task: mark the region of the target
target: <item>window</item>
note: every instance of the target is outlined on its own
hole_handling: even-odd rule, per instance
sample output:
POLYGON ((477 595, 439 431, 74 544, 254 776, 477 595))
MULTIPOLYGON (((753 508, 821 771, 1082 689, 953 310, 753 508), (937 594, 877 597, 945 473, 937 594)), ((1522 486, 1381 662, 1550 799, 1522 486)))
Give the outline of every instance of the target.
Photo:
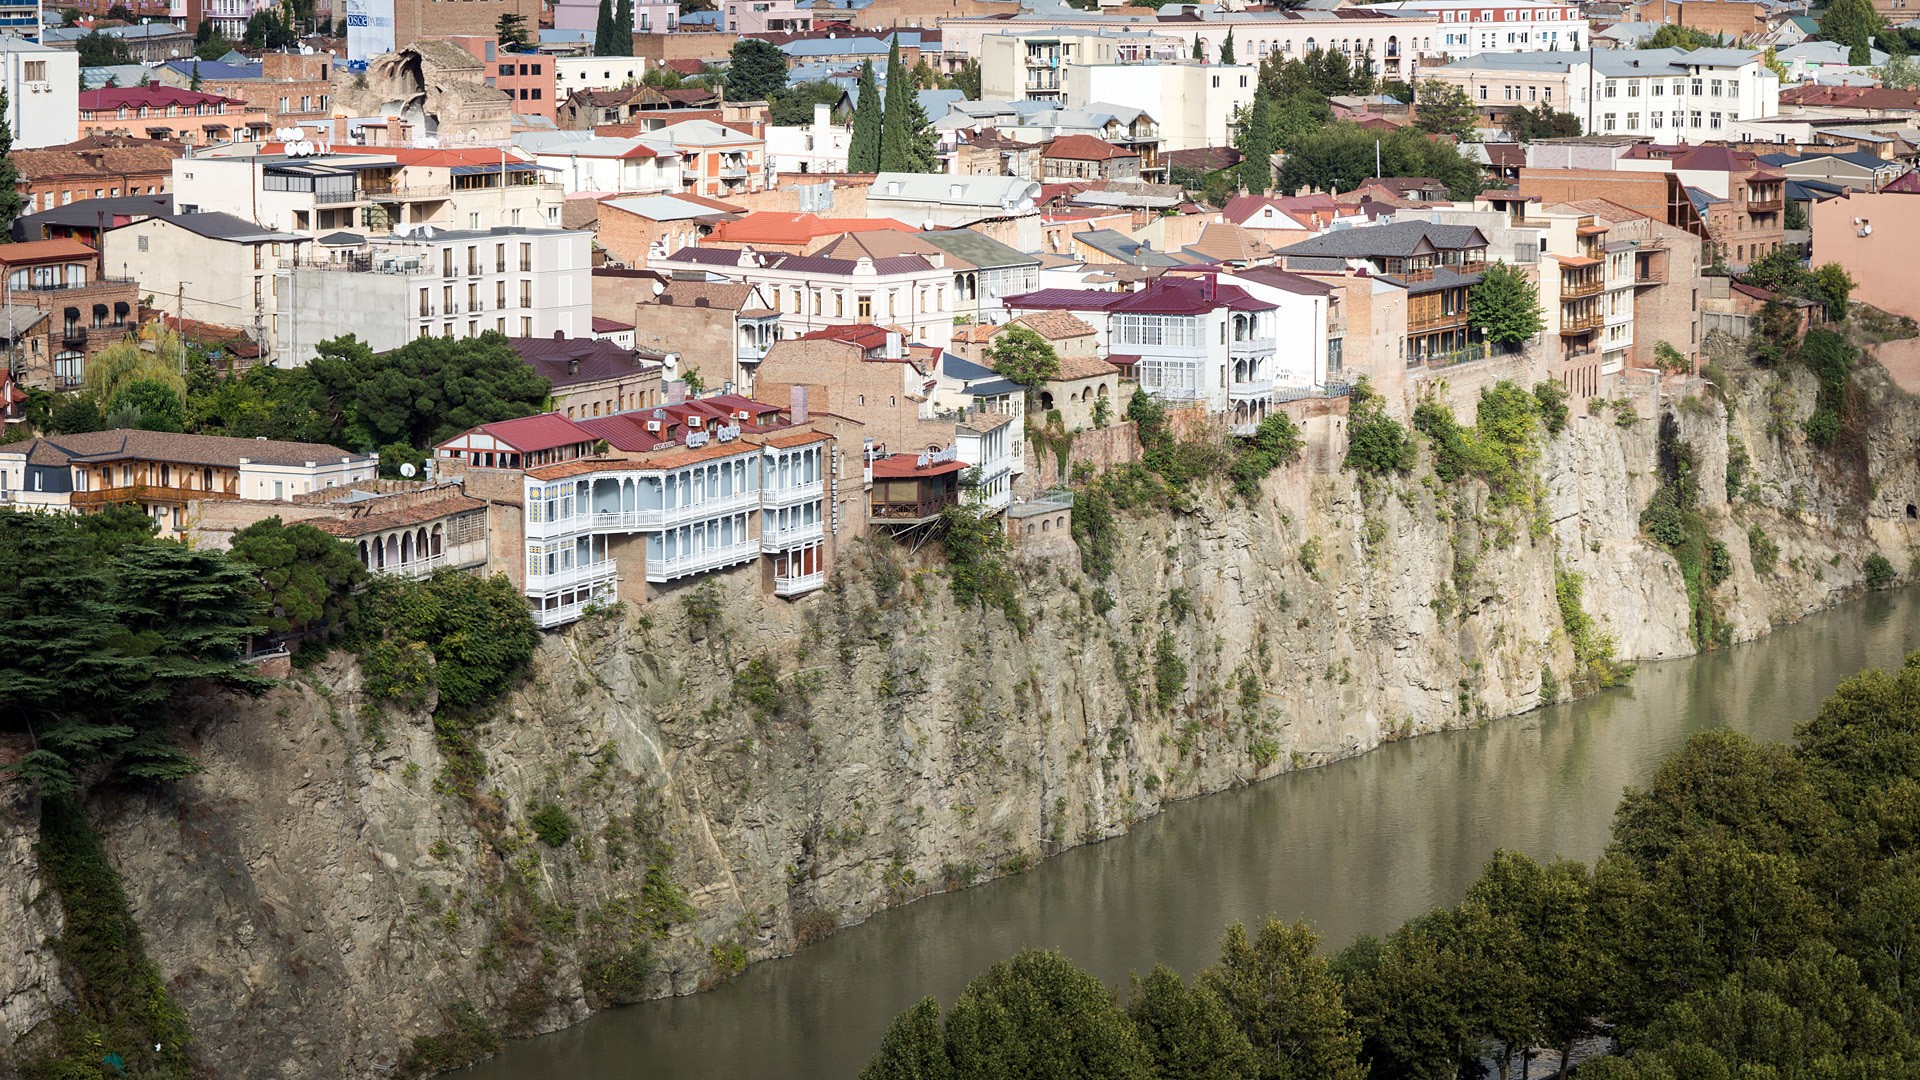
POLYGON ((872 296, 864 293, 857 296, 856 305, 857 318, 870 319, 873 313, 872 296))
POLYGON ((1702 111, 1695 110, 1690 113, 1690 127, 1697 129, 1702 126, 1702 111))
POLYGON ((1480 100, 1485 101, 1488 97, 1488 86, 1483 85, 1478 88, 1478 95, 1480 100))
POLYGON ((1634 98, 1640 96, 1641 85, 1638 80, 1627 82, 1627 97, 1634 98))
POLYGON ((1528 89, 1528 101, 1537 101, 1538 97, 1538 88, 1530 86, 1528 89))
POLYGON ((519 250, 520 271, 529 272, 533 269, 530 243, 520 243, 519 250))
POLYGON ((23 76, 25 81, 32 82, 47 82, 46 61, 26 61, 23 65, 23 76))
POLYGON ((495 273, 501 273, 507 272, 506 244, 496 244, 495 257, 495 273))
POLYGON ((521 307, 529 308, 533 306, 531 285, 531 281, 526 279, 522 279, 519 284, 520 302, 521 307))
POLYGON ((1657 80, 1650 84, 1649 91, 1649 96, 1663 96, 1665 88, 1665 83, 1661 81, 1657 80))
POLYGON ((1616 130, 1616 114, 1610 113, 1605 113, 1602 118, 1602 124, 1603 130, 1610 132, 1616 130))
POLYGON ((1717 97, 1722 96, 1723 84, 1722 80, 1716 79, 1710 81, 1710 95, 1717 97))
POLYGON ((1728 80, 1726 83, 1726 96, 1731 97, 1737 97, 1739 84, 1737 80, 1728 80))
POLYGON ((1661 130, 1664 126, 1664 111, 1654 111, 1650 113, 1650 128, 1654 130, 1661 130))
POLYGON ((423 317, 431 314, 430 299, 430 291, 427 287, 419 289, 418 308, 418 314, 423 317))
POLYGON ((504 308, 507 304, 507 287, 505 281, 496 281, 496 297, 495 302, 497 307, 504 308))
POLYGON ((1704 79, 1695 77, 1691 82, 1691 91, 1694 96, 1701 96, 1703 92, 1704 79))
POLYGON ((845 293, 836 291, 835 295, 834 314, 836 318, 844 318, 844 307, 845 293))
POLYGON ((520 320, 520 337, 529 337, 533 336, 532 321, 531 317, 522 317, 520 320))
MULTIPOLYGON (((137 238, 138 242, 137 245, 140 252, 144 253, 149 251, 149 236, 142 235, 137 238)), ((37 195, 35 197, 37 206, 37 195)))
POLYGON ((1636 131, 1640 126, 1640 114, 1636 112, 1629 112, 1627 116, 1626 126, 1628 131, 1636 131))
POLYGON ((1709 125, 1711 129, 1719 130, 1722 126, 1723 114, 1717 111, 1711 113, 1709 119, 1709 125))
POLYGON ((1602 97, 1610 99, 1615 97, 1617 92, 1617 83, 1613 80, 1607 80, 1603 83, 1602 90, 1602 97))

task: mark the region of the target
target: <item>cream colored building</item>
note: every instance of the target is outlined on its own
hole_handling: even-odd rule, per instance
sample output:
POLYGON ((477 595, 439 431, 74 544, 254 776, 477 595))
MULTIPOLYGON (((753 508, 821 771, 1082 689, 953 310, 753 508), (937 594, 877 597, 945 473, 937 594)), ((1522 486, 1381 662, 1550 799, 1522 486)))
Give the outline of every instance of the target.
POLYGON ((144 219, 103 233, 102 252, 108 266, 121 268, 122 276, 139 281, 161 310, 192 320, 244 330, 270 352, 274 344, 275 274, 282 259, 292 259, 308 238, 297 234, 268 230, 226 213, 198 213, 144 219))

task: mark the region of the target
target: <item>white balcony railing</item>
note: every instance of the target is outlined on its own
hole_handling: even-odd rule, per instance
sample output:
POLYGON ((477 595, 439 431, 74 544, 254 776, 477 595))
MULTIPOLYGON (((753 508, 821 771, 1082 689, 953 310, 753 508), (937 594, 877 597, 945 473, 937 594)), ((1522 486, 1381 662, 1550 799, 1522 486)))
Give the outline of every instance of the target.
POLYGON ((1237 356, 1242 355, 1269 355, 1275 352, 1278 346, 1274 338, 1266 337, 1262 338, 1236 339, 1230 343, 1230 353, 1237 356))
POLYGON ((438 554, 417 558, 409 561, 376 568, 375 572, 412 579, 424 579, 443 567, 459 567, 477 564, 484 561, 486 556, 484 544, 461 544, 449 548, 438 554))
POLYGON ((1228 391, 1229 397, 1262 397, 1272 393, 1274 386, 1274 381, 1270 379, 1234 381, 1229 383, 1228 391))
POLYGON ((659 583, 752 560, 758 557, 761 551, 760 540, 751 538, 731 545, 657 559, 648 559, 647 581, 659 583))
POLYGON ((613 581, 617 575, 617 568, 612 559, 581 565, 547 574, 528 574, 526 590, 530 597, 601 583, 613 581))
POLYGON ((770 507, 782 507, 820 499, 824 493, 824 481, 813 482, 783 487, 767 487, 764 505, 770 507))
POLYGON ((561 537, 651 531, 758 508, 762 492, 756 489, 707 499, 681 506, 621 511, 606 511, 583 513, 550 521, 527 522, 526 531, 528 538, 551 539, 561 537))
POLYGON ((824 536, 824 523, 820 521, 778 529, 766 527, 763 520, 763 528, 761 543, 763 549, 769 551, 783 550, 788 548, 822 540, 824 536))
POLYGON ((548 608, 539 606, 539 601, 534 601, 531 613, 534 623, 541 628, 550 628, 578 620, 583 617, 587 609, 596 604, 610 604, 618 599, 612 592, 606 594, 548 608))
POLYGON ((775 577, 775 596, 789 597, 824 588, 826 577, 824 570, 808 574, 800 574, 775 577))

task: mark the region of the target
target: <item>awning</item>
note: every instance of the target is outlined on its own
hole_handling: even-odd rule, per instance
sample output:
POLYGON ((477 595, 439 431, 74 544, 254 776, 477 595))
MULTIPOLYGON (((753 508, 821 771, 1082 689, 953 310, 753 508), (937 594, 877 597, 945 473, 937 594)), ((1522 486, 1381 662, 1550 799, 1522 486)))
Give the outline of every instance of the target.
POLYGON ((451 175, 456 177, 465 176, 497 174, 503 171, 511 173, 524 173, 542 171, 559 171, 558 169, 546 170, 536 164, 509 160, 503 163, 483 165, 467 165, 453 166, 450 171, 451 175))

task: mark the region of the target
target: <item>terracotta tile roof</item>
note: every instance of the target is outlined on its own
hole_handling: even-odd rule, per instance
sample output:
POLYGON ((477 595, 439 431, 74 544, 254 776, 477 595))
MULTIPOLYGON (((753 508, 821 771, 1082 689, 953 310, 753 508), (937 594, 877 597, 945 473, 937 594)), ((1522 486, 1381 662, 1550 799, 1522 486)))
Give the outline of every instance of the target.
POLYGON ((594 333, 609 333, 632 330, 636 329, 635 324, 598 316, 591 316, 591 326, 594 333))
POLYGON ((130 174, 162 174, 170 176, 173 162, 183 155, 182 144, 163 141, 130 141, 125 145, 91 145, 105 140, 89 139, 61 146, 13 150, 10 156, 22 181, 37 181, 84 176, 119 177, 130 174))
POLYGON ((816 442, 828 441, 833 437, 825 433, 803 429, 786 432, 765 438, 762 443, 767 446, 782 449, 805 445, 816 442))
POLYGON ((1096 328, 1068 312, 1059 310, 1043 310, 1030 312, 1012 321, 1050 340, 1059 340, 1096 334, 1096 328))
POLYGON ((0 265, 13 265, 69 259, 80 259, 92 264, 97 256, 96 250, 77 240, 62 238, 0 245, 0 265))
POLYGON ((1089 135, 1081 134, 1072 134, 1054 138, 1042 151, 1042 158, 1097 161, 1131 157, 1138 158, 1138 154, 1089 135))
POLYGON ((1067 382, 1117 375, 1120 369, 1106 360, 1091 356, 1070 355, 1058 357, 1058 369, 1054 381, 1067 382))
POLYGON ((1197 241, 1184 250, 1220 262, 1251 263, 1272 259, 1275 252, 1274 248, 1240 225, 1230 222, 1218 222, 1205 225, 1197 241))
MULTIPOLYGON (((487 503, 483 500, 462 495, 449 495, 440 499, 415 503, 390 510, 352 514, 343 518, 314 518, 301 521, 334 536, 346 538, 358 537, 389 529, 426 523, 460 513, 484 509, 487 503)), ((362 504, 346 504, 357 509, 361 506, 374 511, 384 500, 369 500, 362 504)))
POLYGON ((657 373, 661 366, 635 350, 598 338, 516 338, 508 338, 509 346, 540 375, 559 388, 626 375, 657 373))
POLYGON ((753 211, 736 220, 721 223, 706 239, 715 243, 775 244, 796 245, 824 236, 869 231, 896 231, 910 233, 916 231, 910 226, 890 218, 824 218, 808 213, 783 213, 767 211, 753 211))
POLYGON ((970 467, 966 463, 955 460, 943 462, 922 467, 918 463, 918 455, 902 453, 878 459, 871 464, 875 478, 921 478, 961 472, 970 467))
POLYGON ((30 460, 45 464, 88 463, 128 460, 141 460, 193 465, 239 467, 242 459, 258 464, 299 467, 309 463, 336 462, 343 458, 366 457, 326 444, 121 429, 91 433, 40 437, 24 445, 30 460))

